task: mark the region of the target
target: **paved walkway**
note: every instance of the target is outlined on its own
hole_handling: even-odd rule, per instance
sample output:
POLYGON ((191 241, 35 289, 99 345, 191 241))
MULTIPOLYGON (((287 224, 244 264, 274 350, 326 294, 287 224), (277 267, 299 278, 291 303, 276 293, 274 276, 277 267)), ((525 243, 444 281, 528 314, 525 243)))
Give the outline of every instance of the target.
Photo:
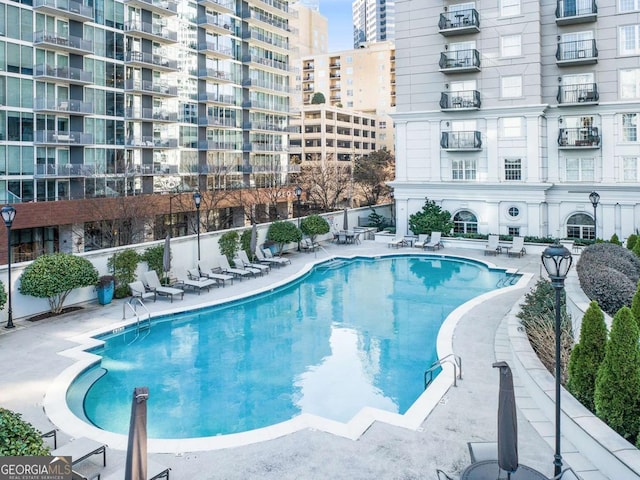
MULTIPOLYGON (((481 304, 461 318, 454 333, 453 349, 463 360, 463 379, 450 389, 417 432, 381 423, 374 423, 357 442, 314 430, 305 430, 273 440, 247 446, 216 451, 170 454, 149 454, 155 460, 172 468, 171 479, 214 479, 436 479, 436 467, 454 475, 460 473, 469 462, 466 441, 496 441, 496 419, 499 375, 491 364, 498 359, 508 359, 510 352, 506 338, 504 320, 527 290, 523 288, 506 293, 481 304)), ((82 311, 35 323, 18 319, 14 330, 0 329, 0 405, 23 414, 23 418, 44 430, 52 427, 43 411, 43 398, 55 378, 74 361, 58 353, 77 345, 72 337, 121 321, 122 299, 107 306, 88 305, 82 311)), ((291 265, 271 272, 263 278, 237 282, 232 286, 199 295, 187 293, 184 300, 171 303, 162 300, 149 304, 152 312, 170 308, 182 309, 229 295, 237 295, 289 278, 310 262, 336 254, 342 255, 389 253, 386 244, 365 241, 359 246, 329 246, 316 253, 293 253, 291 265)), ((548 442, 548 435, 540 435, 530 421, 531 415, 524 415, 521 410, 518 417, 520 461, 550 476, 553 469, 553 452, 548 442)), ((522 258, 482 257, 482 251, 446 248, 442 253, 473 257, 534 274, 529 286, 533 285, 540 271, 538 255, 527 255, 522 258)), ((103 473, 108 474, 124 464, 125 451, 109 448, 107 457, 108 463, 103 473)), ((519 392, 516 378, 516 390, 519 408, 531 408, 530 402, 519 392)), ((69 441, 69 435, 61 424, 59 443, 69 441)), ((588 478, 605 478, 597 475, 588 478)))

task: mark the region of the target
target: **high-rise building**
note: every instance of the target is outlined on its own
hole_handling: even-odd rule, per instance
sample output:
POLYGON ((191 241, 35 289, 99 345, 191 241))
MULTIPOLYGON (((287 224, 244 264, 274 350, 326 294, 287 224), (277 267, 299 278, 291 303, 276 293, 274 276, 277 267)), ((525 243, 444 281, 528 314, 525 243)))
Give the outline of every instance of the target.
POLYGON ((358 48, 365 43, 382 42, 395 39, 395 0, 353 0, 352 7, 352 11, 354 31, 354 48, 358 48))
POLYGON ((488 5, 481 2, 454 3, 429 0, 397 0, 397 61, 396 166, 395 193, 398 233, 407 232, 409 216, 422 208, 426 196, 453 214, 455 233, 484 233, 567 238, 610 238, 614 233, 623 239, 640 229, 640 121, 640 32, 638 3, 610 0, 590 1, 544 0, 540 2, 505 0, 488 5), (601 196, 595 209, 588 197, 593 190, 601 196))
POLYGON ((0 198, 9 203, 36 202, 29 219, 22 216, 13 237, 22 245, 31 243, 31 251, 70 251, 70 244, 81 244, 82 237, 64 244, 58 239, 82 236, 82 224, 77 225, 79 207, 51 206, 65 201, 169 192, 263 185, 286 176, 292 73, 290 55, 293 15, 286 0, 200 0, 194 3, 171 0, 107 0, 103 3, 79 0, 33 0, 20 3, 0 0, 0 198))

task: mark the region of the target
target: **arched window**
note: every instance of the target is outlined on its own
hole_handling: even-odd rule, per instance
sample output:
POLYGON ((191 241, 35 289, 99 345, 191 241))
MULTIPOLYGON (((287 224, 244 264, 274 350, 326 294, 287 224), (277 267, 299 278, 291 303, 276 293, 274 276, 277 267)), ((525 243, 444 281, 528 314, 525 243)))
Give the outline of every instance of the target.
POLYGON ((595 236, 594 219, 589 214, 582 213, 571 215, 567 221, 567 238, 584 239, 593 240, 595 236))
POLYGON ((458 233, 462 234, 467 233, 477 233, 478 229, 477 218, 474 214, 468 211, 460 211, 455 214, 453 219, 454 223, 454 233, 458 233))

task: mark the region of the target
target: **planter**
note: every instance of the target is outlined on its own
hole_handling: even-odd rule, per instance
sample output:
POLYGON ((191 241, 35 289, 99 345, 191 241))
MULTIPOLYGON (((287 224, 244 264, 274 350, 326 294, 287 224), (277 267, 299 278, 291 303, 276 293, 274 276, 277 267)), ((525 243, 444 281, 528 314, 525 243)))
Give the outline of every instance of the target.
POLYGON ((114 295, 115 286, 115 282, 111 281, 108 285, 96 287, 97 292, 97 296, 99 304, 104 305, 111 303, 114 295))

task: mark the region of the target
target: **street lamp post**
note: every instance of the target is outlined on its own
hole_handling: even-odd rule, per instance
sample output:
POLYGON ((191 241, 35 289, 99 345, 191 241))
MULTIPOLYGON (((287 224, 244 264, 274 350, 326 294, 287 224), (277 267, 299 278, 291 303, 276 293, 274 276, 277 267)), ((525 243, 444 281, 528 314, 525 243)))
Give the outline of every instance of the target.
POLYGON ((197 215, 197 243, 198 263, 200 260, 200 213, 201 195, 197 190, 193 195, 193 199, 196 207, 197 215))
MULTIPOLYGON (((301 201, 302 189, 298 184, 295 188, 294 192, 297 198, 297 209, 298 225, 298 229, 300 229, 300 215, 301 201)), ((298 241, 297 251, 299 252, 300 250, 300 241, 298 241)))
POLYGON ((5 328, 10 329, 14 327, 12 316, 12 294, 11 271, 11 229, 16 213, 15 208, 9 205, 3 207, 0 211, 6 227, 7 229, 7 248, 8 270, 8 283, 7 287, 8 293, 8 299, 7 322, 5 328))
POLYGON ((572 264, 572 256, 568 249, 557 242, 555 244, 546 248, 541 255, 541 259, 544 267, 551 281, 552 286, 555 291, 555 408, 555 444, 554 467, 554 476, 558 476, 561 472, 562 468, 562 460, 560 444, 560 440, 561 392, 561 306, 561 293, 564 288, 564 283, 569 270, 572 264))
POLYGON ((589 196, 589 199, 593 207, 594 213, 594 240, 597 240, 597 207, 599 203, 600 197, 600 196, 597 192, 593 191, 589 196))

